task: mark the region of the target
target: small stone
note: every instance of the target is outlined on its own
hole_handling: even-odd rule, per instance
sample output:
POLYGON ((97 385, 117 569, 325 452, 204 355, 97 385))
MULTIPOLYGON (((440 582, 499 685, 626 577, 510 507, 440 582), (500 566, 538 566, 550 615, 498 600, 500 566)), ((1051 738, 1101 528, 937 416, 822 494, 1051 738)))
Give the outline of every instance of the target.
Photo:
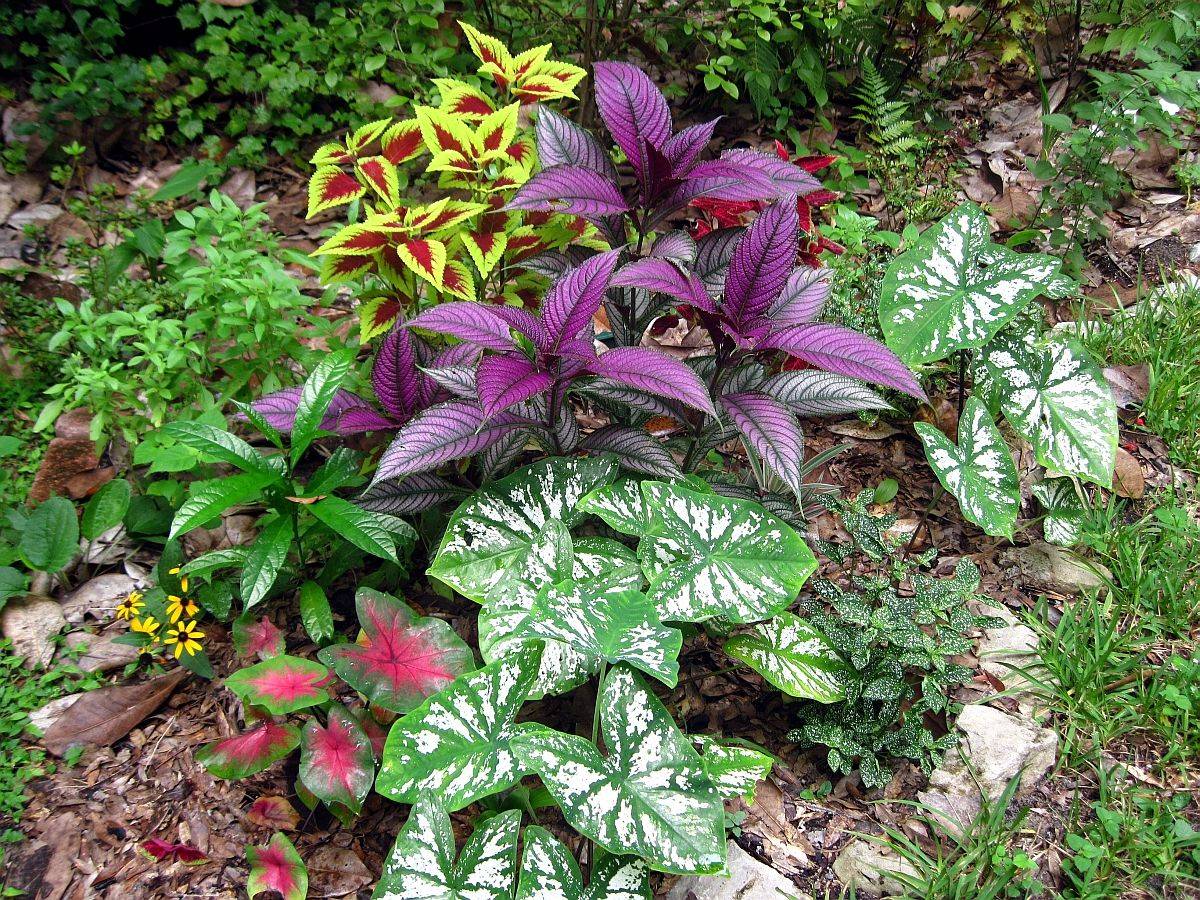
POLYGON ((251 544, 257 535, 255 524, 257 520, 252 516, 239 514, 226 517, 223 521, 224 536, 230 546, 239 546, 251 544))
POLYGON ((78 500, 88 498, 97 492, 101 487, 114 479, 116 475, 116 469, 112 465, 76 474, 67 480, 63 486, 66 495, 72 499, 78 500))
POLYGON ((1080 595, 1089 590, 1096 590, 1105 586, 1105 578, 1111 578, 1111 573, 1101 565, 1084 563, 1080 558, 1066 550, 1044 543, 1036 543, 1028 546, 1011 548, 1002 555, 1002 562, 1016 566, 1028 584, 1034 588, 1068 596, 1080 595))
POLYGON ((121 573, 111 573, 94 577, 74 590, 63 600, 62 609, 67 622, 73 625, 81 624, 89 614, 97 620, 108 621, 112 619, 117 605, 127 597, 137 586, 133 578, 121 573))
POLYGON ((878 896, 903 894, 907 889, 896 875, 915 877, 919 874, 912 864, 895 854, 887 854, 879 845, 863 839, 854 839, 842 849, 833 866, 834 872, 845 888, 878 896))
POLYGON ((47 667, 53 659, 55 646, 52 640, 67 624, 58 602, 48 597, 30 594, 22 598, 10 600, 0 613, 0 627, 5 637, 12 641, 14 655, 24 658, 26 666, 47 667))
POLYGON ((89 410, 81 406, 67 411, 59 415, 55 422, 55 435, 60 438, 81 441, 90 441, 90 428, 92 416, 89 410))
POLYGON ((67 483, 77 475, 97 470, 99 464, 94 445, 90 440, 74 440, 56 437, 52 439, 46 450, 29 492, 28 499, 33 503, 42 503, 52 495, 65 493, 67 483))
POLYGON ((799 900, 808 900, 808 895, 800 893, 794 883, 772 868, 756 860, 731 840, 728 845, 728 876, 688 876, 679 880, 666 895, 666 900, 780 900, 784 898, 799 900))
POLYGON ((1044 676, 1044 670, 1037 655, 1038 637, 1032 629, 1022 624, 1015 624, 1004 627, 984 630, 977 652, 982 670, 1003 682, 1006 689, 1018 693, 1027 692, 1035 686, 1021 670, 1028 670, 1040 677, 1044 676))
POLYGON ((124 666, 137 660, 140 654, 139 648, 127 644, 117 643, 111 635, 96 635, 84 632, 76 632, 67 636, 66 642, 69 647, 74 648, 81 646, 85 648, 83 654, 73 661, 74 665, 86 672, 104 672, 124 666))
POLYGON ((19 230, 29 225, 47 226, 63 215, 65 211, 62 207, 54 204, 37 204, 20 210, 10 215, 7 224, 11 227, 19 230))
POLYGON ((30 204, 35 204, 42 198, 44 191, 44 185, 41 179, 35 174, 31 172, 25 172, 12 177, 11 182, 12 195, 19 203, 30 204))

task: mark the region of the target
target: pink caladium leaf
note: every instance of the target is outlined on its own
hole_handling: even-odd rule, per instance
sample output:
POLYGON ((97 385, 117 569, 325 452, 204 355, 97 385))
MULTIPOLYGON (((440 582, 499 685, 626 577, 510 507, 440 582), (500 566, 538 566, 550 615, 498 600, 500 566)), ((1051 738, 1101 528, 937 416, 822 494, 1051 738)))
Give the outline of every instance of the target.
POLYGON ((417 367, 417 358, 410 333, 398 322, 387 335, 381 344, 372 371, 372 388, 383 407, 394 419, 403 420, 412 415, 419 406, 420 380, 422 376, 417 367))
POLYGON ((556 348, 577 337, 588 327, 601 304, 621 252, 613 250, 592 257, 570 270, 551 285, 542 303, 541 312, 542 323, 550 339, 551 347, 556 348))
POLYGON ((509 324, 490 307, 480 303, 461 301, 456 301, 437 305, 426 310, 408 323, 407 327, 424 329, 452 336, 475 346, 498 351, 517 350, 512 338, 509 324))
POLYGON ((255 800, 246 812, 246 820, 255 825, 273 830, 295 830, 299 824, 299 814, 289 801, 281 796, 263 796, 255 800))
POLYGON ((754 173, 771 186, 771 192, 758 198, 764 200, 796 196, 805 196, 821 189, 822 185, 819 180, 799 166, 776 156, 745 148, 726 150, 720 157, 720 161, 733 164, 754 173))
POLYGON ((696 409, 715 415, 715 411, 707 389, 695 372, 685 364, 662 353, 644 348, 625 347, 608 350, 587 366, 591 373, 649 393, 679 401, 696 409))
POLYGON ((266 721, 249 731, 207 745, 195 753, 196 760, 215 776, 226 779, 241 779, 262 771, 277 761, 287 756, 299 745, 301 731, 295 726, 266 721))
POLYGON ((628 62, 596 62, 592 69, 597 108, 611 136, 636 169, 641 159, 640 147, 642 140, 656 148, 662 148, 672 134, 672 121, 669 106, 659 89, 641 69, 628 62))
POLYGON ((299 776, 304 785, 317 797, 328 804, 338 803, 357 813, 368 795, 374 782, 374 753, 371 742, 354 716, 341 705, 335 703, 330 707, 325 727, 313 719, 307 724, 302 737, 299 776))
POLYGON ((431 617, 417 618, 409 607, 397 598, 362 587, 356 595, 356 604, 363 635, 358 643, 344 643, 325 648, 319 655, 338 675, 375 705, 399 713, 407 712, 449 684, 459 675, 472 669, 474 661, 471 650, 444 620, 431 617))
POLYGON ((489 417, 548 390, 553 382, 549 374, 538 370, 525 356, 517 354, 496 354, 487 356, 479 362, 476 381, 479 400, 485 415, 489 417))
POLYGON ((303 862, 291 841, 281 832, 277 832, 266 846, 249 846, 246 852, 250 870, 246 885, 246 891, 251 900, 259 894, 268 891, 278 892, 285 900, 304 900, 308 891, 308 875, 303 862))
POLYGON ((750 226, 732 253, 725 285, 722 312, 739 331, 764 312, 780 294, 796 264, 798 249, 798 219, 793 203, 775 203, 761 213, 750 226))
POLYGON ((173 843, 157 838, 152 838, 143 842, 139 847, 142 852, 152 858, 160 861, 179 862, 190 865, 200 864, 208 860, 207 854, 195 847, 184 843, 173 843))
POLYGON ((542 170, 522 185, 504 209, 553 212, 581 216, 589 220, 627 212, 629 208, 617 184, 604 175, 579 165, 558 165, 542 170))
POLYGON ((282 631, 274 625, 266 615, 257 621, 248 615, 243 615, 233 623, 233 641, 236 652, 241 656, 257 656, 263 660, 282 654, 285 649, 285 640, 282 631))
POLYGON ((825 323, 786 326, 769 334, 758 345, 758 349, 776 349, 821 369, 892 388, 924 401, 928 399, 918 380, 908 367, 889 349, 868 336, 844 327, 825 323))
POLYGON ((489 418, 477 403, 465 400, 454 400, 434 406, 417 415, 399 430, 378 464, 374 484, 434 468, 446 462, 479 453, 512 432, 520 420, 504 412, 489 418))
POLYGON ((812 323, 819 318, 830 293, 832 272, 827 269, 805 268, 793 270, 779 296, 770 306, 766 317, 778 326, 812 323))
POLYGON ((246 703, 266 710, 273 715, 282 715, 324 702, 330 696, 326 687, 329 673, 326 667, 314 661, 284 654, 273 657, 257 664, 237 671, 226 678, 225 686, 236 694, 246 703))
POLYGON ((591 133, 564 116, 546 107, 539 106, 535 126, 539 159, 544 168, 560 165, 580 166, 598 173, 614 184, 618 184, 617 170, 607 151, 591 133))
POLYGON ((804 454, 803 434, 795 415, 782 403, 761 393, 751 391, 721 396, 721 403, 745 441, 748 448, 764 462, 799 497, 802 489, 804 454))
POLYGON ((609 285, 613 287, 633 287, 666 294, 681 302, 714 313, 717 309, 709 297, 703 282, 692 271, 684 271, 670 260, 646 257, 629 263, 617 271, 609 285))

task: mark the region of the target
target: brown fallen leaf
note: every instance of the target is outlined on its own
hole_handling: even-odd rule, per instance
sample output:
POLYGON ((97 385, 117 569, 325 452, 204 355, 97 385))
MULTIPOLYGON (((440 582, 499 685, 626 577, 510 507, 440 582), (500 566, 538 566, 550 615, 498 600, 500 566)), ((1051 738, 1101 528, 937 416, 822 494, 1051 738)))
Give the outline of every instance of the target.
POLYGON ((327 844, 316 850, 306 861, 309 879, 309 896, 316 898, 336 898, 353 894, 374 880, 370 871, 359 857, 350 849, 333 846, 327 844))
POLYGON ((267 796, 256 799, 246 813, 246 819, 253 824, 276 831, 281 830, 295 830, 299 822, 299 814, 296 810, 284 797, 276 796, 267 796))
POLYGON ((1129 452, 1122 448, 1118 448, 1114 473, 1113 489, 1119 496, 1132 499, 1139 499, 1145 495, 1145 479, 1140 464, 1129 452))
POLYGON ((1149 388, 1149 370, 1147 365, 1144 364, 1106 367, 1103 373, 1111 388, 1118 407, 1124 409, 1139 408, 1144 404, 1149 388))
POLYGON ((121 739, 162 704, 188 675, 187 670, 181 668, 141 684, 107 687, 86 693, 73 704, 46 730, 40 742, 55 756, 63 756, 70 747, 81 744, 107 746, 121 739))
POLYGON ((831 425, 828 430, 837 435, 862 440, 883 440, 898 433, 898 429, 884 422, 880 421, 872 425, 864 422, 850 420, 831 425))

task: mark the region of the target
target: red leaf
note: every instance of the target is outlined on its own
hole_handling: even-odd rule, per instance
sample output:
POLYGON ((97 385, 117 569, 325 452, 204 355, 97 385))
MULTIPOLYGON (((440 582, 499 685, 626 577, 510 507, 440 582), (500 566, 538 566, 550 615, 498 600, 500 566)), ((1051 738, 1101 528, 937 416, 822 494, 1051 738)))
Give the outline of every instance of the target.
POLYGON ((286 756, 300 743, 300 730, 294 726, 278 724, 268 721, 243 734, 233 736, 205 746, 195 754, 196 760, 218 777, 228 779, 240 779, 264 770, 278 760, 286 756))
POLYGON ((141 850, 148 855, 158 860, 178 861, 187 864, 195 864, 206 861, 208 858, 206 854, 198 849, 189 845, 181 843, 171 843, 155 837, 142 842, 141 850))
POLYGON ((250 873, 245 887, 250 898, 264 891, 271 890, 279 892, 285 900, 304 900, 307 894, 308 878, 304 865, 291 841, 281 833, 275 833, 268 845, 247 847, 247 859, 250 865, 250 873))
POLYGON ((315 719, 306 726, 301 746, 300 777, 306 787, 316 796, 328 804, 339 803, 356 812, 360 809, 374 782, 374 754, 371 742, 352 715, 342 706, 335 704, 330 708, 327 726, 323 728, 315 719))

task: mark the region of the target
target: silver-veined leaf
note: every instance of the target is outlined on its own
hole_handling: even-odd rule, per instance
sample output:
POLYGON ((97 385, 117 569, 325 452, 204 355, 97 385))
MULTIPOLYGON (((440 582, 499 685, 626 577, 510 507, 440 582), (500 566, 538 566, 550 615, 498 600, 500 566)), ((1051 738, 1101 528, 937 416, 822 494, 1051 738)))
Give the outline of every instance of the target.
POLYGON ((1056 478, 1044 480, 1032 486, 1032 493, 1046 510, 1046 514, 1043 520, 1043 533, 1047 542, 1065 546, 1071 546, 1077 543, 1083 528, 1087 513, 1074 482, 1068 478, 1056 478))
POLYGON ((892 406, 880 395, 864 382, 840 374, 818 370, 797 370, 781 372, 768 378, 759 385, 757 389, 790 407, 798 416, 805 417, 845 415, 864 410, 892 410, 892 406))
POLYGON ((516 900, 651 900, 647 866, 638 858, 606 856, 596 867, 589 885, 585 888, 578 864, 564 845, 543 828, 532 824, 524 830, 524 852, 516 900))
POLYGON ((769 621, 758 624, 748 633, 734 636, 726 642, 724 649, 727 654, 745 663, 760 674, 770 683, 790 696, 831 704, 845 697, 839 674, 846 666, 824 636, 804 620, 788 612, 783 612, 769 621))

